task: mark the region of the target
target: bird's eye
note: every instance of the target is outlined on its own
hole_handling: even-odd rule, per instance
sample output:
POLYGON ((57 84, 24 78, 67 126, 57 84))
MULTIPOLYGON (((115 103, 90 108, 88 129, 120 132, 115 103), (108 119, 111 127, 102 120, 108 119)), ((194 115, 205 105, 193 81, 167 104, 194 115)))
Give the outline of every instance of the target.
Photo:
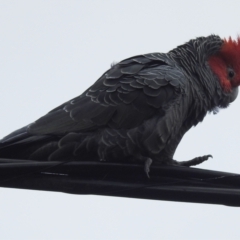
POLYGON ((235 74, 234 70, 232 68, 228 68, 228 77, 230 80, 234 78, 235 74))

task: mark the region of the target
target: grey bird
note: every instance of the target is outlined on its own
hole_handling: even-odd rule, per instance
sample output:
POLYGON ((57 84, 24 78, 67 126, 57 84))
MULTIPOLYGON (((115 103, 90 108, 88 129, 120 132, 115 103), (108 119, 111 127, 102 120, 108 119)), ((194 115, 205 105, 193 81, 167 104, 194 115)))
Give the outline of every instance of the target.
POLYGON ((167 53, 154 53, 136 56, 124 60, 114 65, 106 72, 89 88, 79 96, 61 105, 27 126, 17 130, 0 140, 0 158, 26 159, 42 161, 72 161, 85 160, 127 162, 142 163, 148 176, 151 163, 186 166, 196 165, 208 159, 211 155, 200 156, 188 161, 179 162, 173 159, 175 151, 184 134, 192 127, 202 121, 208 112, 217 112, 221 108, 225 108, 236 99, 240 82, 240 40, 222 39, 214 34, 207 37, 199 37, 180 46, 167 53))

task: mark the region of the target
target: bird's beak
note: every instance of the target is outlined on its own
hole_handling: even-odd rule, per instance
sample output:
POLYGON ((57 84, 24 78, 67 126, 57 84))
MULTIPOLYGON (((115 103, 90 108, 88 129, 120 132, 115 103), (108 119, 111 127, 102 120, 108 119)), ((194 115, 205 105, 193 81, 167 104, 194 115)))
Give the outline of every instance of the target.
POLYGON ((232 89, 232 92, 230 98, 230 102, 232 102, 237 98, 238 94, 238 87, 236 87, 232 89))

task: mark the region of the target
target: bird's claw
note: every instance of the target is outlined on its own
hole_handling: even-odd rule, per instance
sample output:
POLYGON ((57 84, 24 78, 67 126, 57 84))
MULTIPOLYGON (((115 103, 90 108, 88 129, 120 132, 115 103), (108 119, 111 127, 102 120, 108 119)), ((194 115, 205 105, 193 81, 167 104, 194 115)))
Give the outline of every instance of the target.
POLYGON ((147 158, 146 162, 145 160, 144 170, 148 178, 150 178, 149 174, 151 165, 153 161, 152 160, 151 158, 147 158))
POLYGON ((213 158, 213 156, 211 155, 205 155, 203 156, 197 157, 191 160, 187 161, 179 162, 179 165, 182 166, 188 166, 186 167, 194 166, 200 164, 205 161, 208 160, 209 157, 213 158))

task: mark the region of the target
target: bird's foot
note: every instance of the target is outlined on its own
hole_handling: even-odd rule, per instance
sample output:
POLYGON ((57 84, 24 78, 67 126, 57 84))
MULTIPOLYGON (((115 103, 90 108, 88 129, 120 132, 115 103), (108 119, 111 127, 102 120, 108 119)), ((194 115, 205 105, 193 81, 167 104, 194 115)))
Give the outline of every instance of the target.
POLYGON ((184 166, 188 167, 193 166, 200 164, 205 161, 208 160, 209 157, 213 158, 212 155, 206 155, 198 157, 197 157, 187 161, 182 161, 180 162, 173 160, 173 165, 184 166))
POLYGON ((144 168, 145 173, 146 173, 148 178, 150 178, 149 174, 151 165, 152 165, 152 161, 153 162, 151 158, 147 158, 145 161, 144 168))

